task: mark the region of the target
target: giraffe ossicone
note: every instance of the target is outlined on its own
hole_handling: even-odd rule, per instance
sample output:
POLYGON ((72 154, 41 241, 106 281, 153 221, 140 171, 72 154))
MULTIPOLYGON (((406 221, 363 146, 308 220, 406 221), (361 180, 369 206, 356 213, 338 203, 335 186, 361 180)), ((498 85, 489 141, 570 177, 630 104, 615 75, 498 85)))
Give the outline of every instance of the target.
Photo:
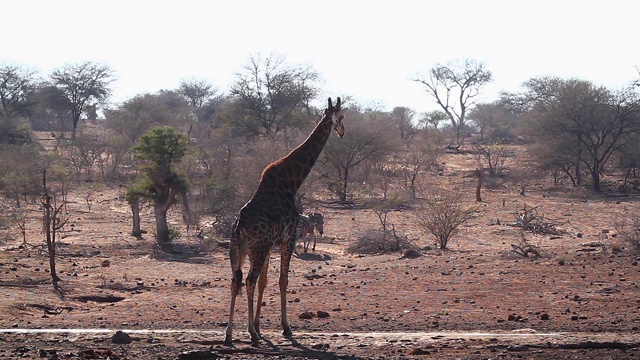
POLYGON ((241 208, 233 227, 229 251, 232 274, 229 318, 226 330, 225 343, 230 344, 232 340, 233 322, 235 302, 241 288, 243 277, 242 269, 245 258, 249 258, 250 267, 245 282, 248 305, 248 328, 252 341, 258 341, 260 337, 260 316, 264 292, 267 282, 267 276, 270 252, 275 245, 279 246, 281 259, 279 281, 281 304, 281 323, 285 337, 293 334, 288 322, 286 304, 286 295, 290 262, 296 242, 296 230, 299 218, 295 202, 295 195, 314 165, 329 138, 332 128, 340 138, 346 133, 343 125, 344 113, 339 96, 334 107, 331 97, 322 117, 306 140, 284 157, 270 164, 263 170, 258 188, 252 198, 241 208), (254 293, 256 284, 259 290, 254 314, 254 293))

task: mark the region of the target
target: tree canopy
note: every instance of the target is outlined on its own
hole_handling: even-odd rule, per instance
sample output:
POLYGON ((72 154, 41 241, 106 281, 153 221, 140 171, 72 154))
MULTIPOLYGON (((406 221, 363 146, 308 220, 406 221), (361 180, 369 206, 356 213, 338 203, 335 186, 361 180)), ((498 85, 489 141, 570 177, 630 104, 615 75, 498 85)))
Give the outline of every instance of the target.
POLYGON ((245 129, 250 134, 275 134, 284 130, 288 127, 298 127, 305 123, 306 116, 301 116, 297 112, 308 107, 309 102, 318 94, 314 84, 319 78, 319 74, 310 67, 301 65, 289 65, 285 63, 285 57, 273 54, 264 58, 260 54, 251 56, 247 65, 237 74, 235 83, 231 86, 230 93, 237 101, 232 121, 245 129))
POLYGON ((130 186, 126 195, 127 199, 130 203, 135 202, 142 198, 150 200, 153 204, 156 221, 156 235, 158 243, 166 243, 171 240, 166 215, 171 206, 176 203, 178 196, 182 196, 185 204, 188 187, 187 180, 184 174, 179 173, 175 168, 185 155, 188 141, 185 135, 176 132, 169 126, 155 128, 144 134, 134 149, 138 157, 142 162, 140 168, 141 172, 135 183, 130 186))
POLYGON ((614 92, 585 80, 573 79, 562 79, 555 77, 533 78, 525 83, 525 89, 518 100, 527 110, 533 135, 540 146, 538 154, 547 166, 554 166, 563 170, 577 186, 582 183, 582 166, 586 167, 592 181, 592 186, 595 191, 601 191, 600 178, 605 165, 610 159, 613 153, 622 147, 630 137, 640 131, 640 96, 631 87, 614 92))
POLYGON ((73 128, 72 138, 75 139, 77 126, 81 116, 84 112, 93 107, 98 103, 106 101, 112 92, 108 85, 113 81, 113 72, 108 66, 86 61, 81 63, 71 64, 65 65, 53 71, 50 77, 54 86, 60 90, 65 105, 71 116, 73 128))

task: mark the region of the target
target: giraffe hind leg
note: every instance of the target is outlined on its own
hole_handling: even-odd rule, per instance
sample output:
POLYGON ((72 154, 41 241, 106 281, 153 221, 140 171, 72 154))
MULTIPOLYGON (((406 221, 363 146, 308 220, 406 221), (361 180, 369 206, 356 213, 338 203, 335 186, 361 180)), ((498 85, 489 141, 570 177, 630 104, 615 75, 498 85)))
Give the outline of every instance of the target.
POLYGON ((256 311, 254 317, 254 321, 253 321, 255 330, 260 336, 260 317, 264 291, 266 287, 267 283, 267 276, 269 264, 269 256, 267 256, 258 279, 258 297, 256 303, 256 311))
POLYGON ((235 301, 237 297, 241 290, 242 284, 242 278, 243 274, 241 269, 237 269, 233 274, 231 286, 231 296, 229 317, 227 327, 226 329, 225 344, 232 344, 233 319, 235 306, 235 301))
POLYGON ((235 234, 231 238, 229 255, 232 273, 231 288, 231 295, 229 315, 226 331, 225 339, 224 343, 230 345, 232 342, 233 322, 236 298, 241 293, 243 276, 242 269, 245 257, 245 252, 237 234, 235 234))
POLYGON ((246 279, 246 287, 248 307, 248 330, 251 336, 252 342, 257 342, 261 338, 255 327, 254 320, 255 322, 254 309, 254 298, 257 282, 266 260, 269 255, 269 249, 266 251, 250 256, 251 264, 249 272, 246 279))

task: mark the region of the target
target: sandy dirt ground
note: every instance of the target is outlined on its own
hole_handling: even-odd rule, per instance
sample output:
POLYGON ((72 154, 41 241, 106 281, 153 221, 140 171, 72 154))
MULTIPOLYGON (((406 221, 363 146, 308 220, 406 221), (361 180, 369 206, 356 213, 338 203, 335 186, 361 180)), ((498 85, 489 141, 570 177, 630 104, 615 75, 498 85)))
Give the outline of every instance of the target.
MULTIPOLYGON (((27 247, 16 229, 5 229, 0 252, 0 359, 44 358, 49 359, 233 359, 237 358, 328 359, 640 359, 640 254, 617 236, 613 221, 640 212, 639 196, 614 198, 561 188, 552 189, 546 181, 529 186, 526 198, 518 194, 518 189, 483 190, 483 203, 475 204, 471 189, 468 201, 479 209, 445 251, 433 248, 433 239, 418 226, 410 209, 391 212, 388 220, 420 249, 417 256, 400 252, 371 255, 348 251, 367 230, 380 228, 374 211, 364 208, 319 207, 326 219, 325 233, 314 252, 293 257, 287 297, 289 317, 295 335, 287 339, 280 334, 279 255, 272 254, 261 322, 264 340, 252 345, 246 330, 246 294, 238 298, 233 346, 223 345, 230 295, 230 268, 225 245, 204 247, 198 238, 182 236, 170 248, 160 249, 153 244, 151 212, 143 213, 143 227, 151 232, 140 239, 130 236, 130 214, 118 188, 94 187, 95 200, 89 212, 82 193, 70 196, 71 217, 59 242, 57 262, 61 291, 53 290, 36 209, 27 229, 27 247), (525 235, 541 256, 523 256, 513 251, 512 244, 521 244, 521 230, 513 226, 515 212, 526 204, 557 224, 562 235, 525 235)), ((465 178, 460 170, 447 165, 440 177, 465 182, 472 190, 474 178, 465 178)), ((180 228, 180 216, 173 214, 171 224, 180 228)))

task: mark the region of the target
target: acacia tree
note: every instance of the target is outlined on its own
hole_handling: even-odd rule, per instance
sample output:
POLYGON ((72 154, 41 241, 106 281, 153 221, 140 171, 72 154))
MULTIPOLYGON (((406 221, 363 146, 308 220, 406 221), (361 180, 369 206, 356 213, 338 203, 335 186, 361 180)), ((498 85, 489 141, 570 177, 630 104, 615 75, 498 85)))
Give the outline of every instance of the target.
POLYGON ((90 62, 83 62, 75 64, 68 64, 58 69, 54 70, 50 76, 54 86, 61 91, 63 101, 71 116, 73 128, 72 133, 72 139, 75 139, 77 125, 82 114, 99 103, 106 101, 111 93, 109 85, 113 80, 113 72, 108 66, 90 62))
POLYGON ((38 178, 38 174, 42 166, 40 150, 35 144, 21 145, 5 145, 0 142, 0 167, 2 171, 0 174, 0 191, 6 198, 6 204, 10 199, 15 201, 15 206, 20 207, 22 202, 27 202, 28 198, 40 193, 41 187, 38 178), (29 162, 24 160, 29 158, 29 162))
POLYGON ((16 116, 25 116, 28 110, 34 103, 30 96, 36 86, 36 72, 30 69, 13 65, 4 65, 0 67, 0 105, 2 106, 0 115, 9 118, 16 116))
POLYGON ((520 122, 519 114, 516 108, 509 106, 508 102, 502 99, 489 103, 482 103, 478 104, 469 112, 468 117, 476 126, 479 132, 479 142, 487 141, 492 142, 513 141, 517 135, 516 131, 519 129, 520 122))
POLYGON ((259 55, 250 56, 248 64, 238 73, 236 82, 231 86, 230 93, 237 100, 233 121, 237 127, 242 127, 250 135, 267 134, 271 135, 285 130, 289 126, 297 127, 306 124, 307 117, 295 112, 308 107, 308 103, 318 94, 314 84, 319 78, 318 73, 311 68, 300 65, 285 65, 285 57, 273 54, 265 58, 259 55))
MULTIPOLYGON (((188 80, 182 80, 178 89, 178 93, 187 99, 197 116, 200 109, 209 101, 215 97, 218 91, 214 85, 202 79, 193 78, 188 80)), ((199 117, 198 120, 202 120, 199 117)))
POLYGON ((431 68, 426 75, 418 75, 412 80, 424 85, 428 94, 434 98, 436 102, 445 113, 456 133, 456 144, 459 144, 464 138, 464 134, 461 140, 461 131, 465 126, 467 122, 466 113, 474 103, 474 99, 479 93, 480 87, 492 81, 493 77, 491 72, 487 70, 484 64, 473 59, 464 59, 448 62, 446 65, 438 64, 431 68))
POLYGON ((391 116, 392 124, 398 129, 401 140, 406 140, 410 138, 414 135, 416 129, 413 123, 413 119, 415 115, 415 111, 409 108, 405 107, 394 107, 392 111, 391 116))
POLYGON ((182 197, 183 203, 186 207, 186 196, 188 189, 187 181, 184 175, 176 171, 175 167, 182 159, 186 153, 188 140, 186 136, 176 132, 170 127, 156 127, 142 136, 139 143, 134 148, 138 159, 142 162, 140 174, 133 185, 127 189, 125 196, 133 211, 134 219, 134 232, 135 228, 136 213, 134 208, 140 200, 148 200, 153 204, 156 228, 156 239, 158 243, 165 244, 171 241, 170 233, 167 222, 167 212, 177 201, 178 196, 182 197))
POLYGON ((640 131, 640 98, 631 86, 618 92, 612 92, 603 87, 598 87, 588 81, 574 79, 566 80, 553 77, 533 78, 525 84, 526 92, 514 97, 528 108, 532 133, 538 140, 539 145, 536 151, 541 162, 548 167, 559 168, 570 176, 575 185, 581 185, 582 164, 591 177, 593 189, 597 192, 601 191, 600 179, 605 165, 614 153, 618 151, 630 137, 640 131))
POLYGON ((162 91, 155 94, 148 94, 138 95, 126 101, 117 108, 106 111, 106 125, 117 133, 125 137, 131 147, 146 132, 155 127, 162 126, 172 126, 186 130, 189 123, 189 115, 190 111, 188 102, 176 92, 172 91, 162 91))
POLYGON ((430 124, 434 129, 438 129, 440 123, 448 120, 447 114, 443 112, 438 110, 428 112, 424 113, 423 112, 421 117, 418 122, 420 128, 427 128, 430 124))

